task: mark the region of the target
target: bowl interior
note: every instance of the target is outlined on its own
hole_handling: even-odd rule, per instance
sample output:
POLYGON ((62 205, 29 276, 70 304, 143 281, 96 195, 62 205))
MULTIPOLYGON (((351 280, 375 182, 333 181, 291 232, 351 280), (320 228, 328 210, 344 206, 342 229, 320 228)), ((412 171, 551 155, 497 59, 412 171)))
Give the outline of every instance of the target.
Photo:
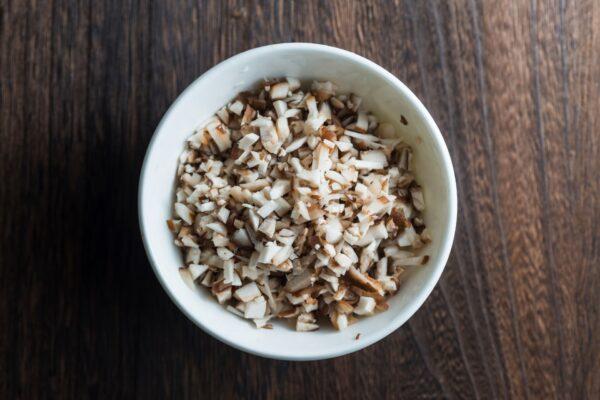
POLYGON ((387 335, 407 320, 423 302, 439 278, 447 259, 453 237, 456 214, 456 192, 452 168, 446 147, 436 126, 424 107, 409 90, 390 74, 373 63, 352 53, 325 46, 305 44, 284 44, 258 48, 231 58, 207 72, 188 87, 165 114, 149 146, 142 172, 139 203, 140 221, 145 246, 157 276, 170 296, 188 317, 218 339, 243 350, 268 357, 288 359, 318 359, 344 354, 364 347, 387 335), (164 221, 171 217, 174 183, 178 159, 186 139, 194 129, 239 92, 250 88, 265 77, 295 76, 306 82, 314 79, 334 81, 340 92, 353 92, 363 97, 365 108, 377 114, 381 120, 391 122, 415 150, 414 163, 417 179, 423 186, 427 209, 424 217, 434 241, 423 250, 432 257, 426 266, 414 270, 396 295, 389 299, 389 311, 364 319, 340 332, 325 328, 309 333, 297 333, 286 325, 276 325, 274 330, 258 330, 250 323, 226 311, 202 288, 191 288, 186 285, 178 272, 183 260, 164 221), (401 116, 405 117, 408 125, 401 124, 401 116), (360 340, 354 340, 359 332, 360 340))

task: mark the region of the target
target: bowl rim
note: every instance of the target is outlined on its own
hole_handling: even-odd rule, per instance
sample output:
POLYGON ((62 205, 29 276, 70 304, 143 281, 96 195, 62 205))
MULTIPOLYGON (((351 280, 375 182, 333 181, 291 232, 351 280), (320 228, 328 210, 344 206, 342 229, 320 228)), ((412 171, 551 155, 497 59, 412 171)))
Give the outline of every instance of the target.
POLYGON ((447 263, 454 239, 457 216, 457 189, 452 161, 447 147, 440 130, 427 109, 412 91, 393 74, 374 62, 353 52, 335 47, 321 44, 300 42, 274 44, 253 48, 237 54, 213 66, 198 77, 183 90, 164 113, 148 144, 142 165, 138 186, 138 218, 142 241, 147 257, 158 280, 166 293, 184 315, 197 326, 214 338, 236 349, 258 356, 279 360, 300 361, 321 360, 345 355, 365 348, 386 337, 404 324, 423 304, 435 287, 447 263), (325 349, 319 354, 299 355, 291 355, 276 351, 270 351, 237 343, 221 335, 209 326, 193 316, 175 294, 171 291, 159 270, 153 251, 148 242, 144 220, 143 202, 144 186, 148 169, 148 161, 156 140, 167 118, 180 101, 202 80, 209 78, 225 65, 236 63, 251 55, 258 55, 280 50, 317 51, 324 52, 362 64, 381 76, 405 96, 412 104, 423 119, 430 131, 437 147, 439 148, 448 184, 449 222, 442 234, 443 242, 440 246, 440 260, 415 298, 403 311, 389 321, 385 328, 360 341, 348 341, 347 345, 332 351, 325 349))

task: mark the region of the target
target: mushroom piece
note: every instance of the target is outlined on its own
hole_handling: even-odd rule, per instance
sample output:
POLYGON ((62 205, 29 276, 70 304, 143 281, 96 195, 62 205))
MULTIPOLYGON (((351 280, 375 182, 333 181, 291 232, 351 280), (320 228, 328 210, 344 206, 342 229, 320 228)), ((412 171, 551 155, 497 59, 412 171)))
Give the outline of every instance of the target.
POLYGON ((188 264, 197 264, 200 262, 201 250, 198 248, 188 248, 186 252, 185 263, 188 264))
POLYGON ((245 304, 244 317, 248 319, 255 319, 262 318, 265 316, 267 305, 265 298, 262 296, 260 296, 246 303, 245 304))
POLYGON ((194 281, 203 275, 208 269, 208 265, 202 264, 190 264, 188 267, 192 278, 194 281))
POLYGON ((241 138, 238 142, 237 144, 240 149, 247 150, 251 148, 260 138, 259 136, 253 133, 249 133, 241 138))
POLYGON ((376 301, 371 297, 369 297, 361 296, 356 306, 353 311, 355 314, 360 315, 367 315, 372 314, 374 310, 376 305, 376 301))
POLYGON ((241 247, 251 247, 252 243, 246 230, 242 228, 240 228, 235 231, 232 237, 232 241, 236 244, 241 247))
POLYGON ((175 203, 175 206, 174 206, 176 214, 187 224, 190 225, 193 223, 193 215, 189 208, 185 205, 181 203, 175 203))
POLYGON ((316 279, 314 275, 311 271, 307 269, 301 274, 293 277, 286 283, 285 289, 289 292, 295 292, 310 286, 314 283, 316 279))
POLYGON ((348 318, 346 314, 341 314, 335 311, 330 314, 330 318, 331 322, 335 329, 340 330, 347 328, 348 324, 348 318))
POLYGON ((412 201, 413 206, 419 211, 424 211, 425 207, 424 197, 423 194, 422 189, 418 186, 413 186, 410 190, 412 201))
POLYGON ((259 231, 263 233, 269 238, 273 238, 273 236, 275 232, 276 226, 276 222, 274 218, 266 218, 259 227, 258 230, 259 231))
POLYGON ((229 111, 239 116, 240 115, 241 115, 244 108, 244 104, 241 101, 237 100, 236 100, 228 106, 229 111))
POLYGON ((218 256, 223 260, 230 260, 234 255, 235 254, 228 249, 224 247, 220 247, 216 249, 217 253, 218 256))
POLYGON ((231 299, 232 295, 232 287, 228 287, 220 291, 214 291, 213 289, 213 294, 216 296, 217 300, 220 304, 224 304, 227 301, 231 299))
POLYGON ((365 289, 375 291, 381 295, 385 294, 382 287, 380 283, 369 276, 363 274, 358 270, 354 267, 350 267, 349 272, 348 270, 349 277, 353 280, 359 285, 365 289))
POLYGON ((286 82, 281 82, 272 86, 270 90, 270 95, 273 100, 286 98, 290 88, 290 84, 286 82))
POLYGON ((251 282, 241 287, 234 292, 234 297, 239 300, 245 303, 248 302, 261 295, 261 293, 258 287, 255 282, 251 282))
POLYGON ((301 332, 305 332, 317 330, 320 327, 316 323, 316 319, 309 313, 302 313, 297 317, 296 324, 296 330, 301 332))

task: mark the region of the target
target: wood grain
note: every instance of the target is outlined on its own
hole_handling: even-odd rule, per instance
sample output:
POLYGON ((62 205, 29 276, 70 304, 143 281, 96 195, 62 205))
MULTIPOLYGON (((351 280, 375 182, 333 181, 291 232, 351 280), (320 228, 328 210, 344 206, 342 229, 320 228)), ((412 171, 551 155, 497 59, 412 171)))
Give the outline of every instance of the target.
POLYGON ((0 0, 0 324, 0 398, 286 398, 375 398, 526 398, 595 399, 600 397, 600 176, 600 3, 594 0, 514 1, 451 0, 397 1, 216 1, 126 0, 122 1, 0 0), (166 108, 189 83, 213 65, 243 50, 266 44, 292 41, 318 42, 345 48, 374 60, 403 80, 424 102, 440 126, 452 154, 459 190, 459 217, 454 249, 441 281, 425 304, 408 323, 380 342, 358 353, 328 361, 296 363, 261 359, 227 347, 200 331, 177 310, 155 280, 142 248, 137 225, 136 197, 138 176, 147 143, 166 108))

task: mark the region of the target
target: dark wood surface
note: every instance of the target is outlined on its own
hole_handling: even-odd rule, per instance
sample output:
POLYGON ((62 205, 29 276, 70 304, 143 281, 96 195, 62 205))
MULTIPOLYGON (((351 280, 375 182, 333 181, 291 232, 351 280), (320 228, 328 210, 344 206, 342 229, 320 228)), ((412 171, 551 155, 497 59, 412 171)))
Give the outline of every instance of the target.
POLYGON ((112 1, 0 0, 0 399, 59 398, 216 398, 286 399, 479 398, 600 399, 600 151, 600 2, 594 0, 514 1, 455 0, 451 1, 180 1, 118 0, 112 1), (137 181, 145 148, 161 116, 179 93, 200 74, 225 58, 255 46, 284 41, 310 41, 338 46, 368 57, 394 73, 420 97, 442 129, 454 162, 460 202, 456 239, 450 261, 436 290, 411 320, 384 340, 358 353, 327 361, 298 363, 264 359, 239 352, 208 336, 183 316, 165 294, 152 273, 141 244, 136 211, 137 181))

